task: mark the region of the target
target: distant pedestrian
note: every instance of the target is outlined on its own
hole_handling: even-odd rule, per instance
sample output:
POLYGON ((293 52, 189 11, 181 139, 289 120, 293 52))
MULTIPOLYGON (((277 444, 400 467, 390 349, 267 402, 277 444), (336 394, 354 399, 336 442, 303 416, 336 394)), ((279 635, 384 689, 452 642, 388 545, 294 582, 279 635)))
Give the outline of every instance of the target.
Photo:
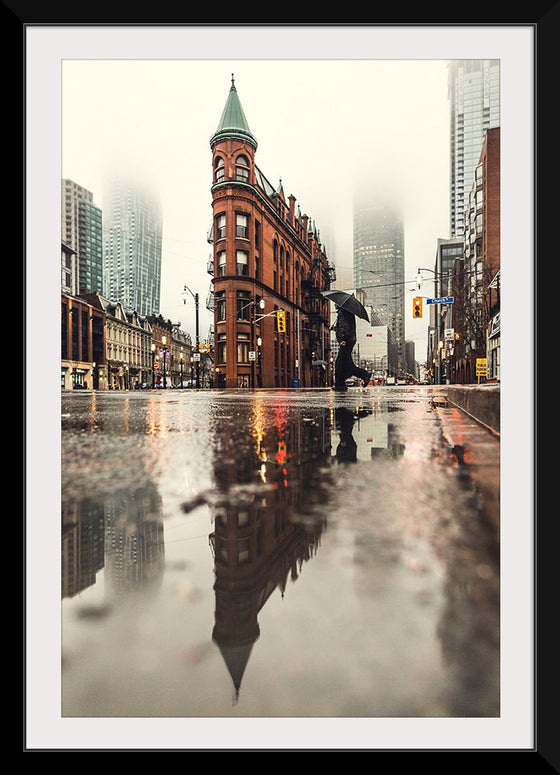
POLYGON ((356 324, 354 315, 343 308, 337 305, 337 319, 335 324, 330 328, 336 332, 336 336, 339 346, 339 350, 335 364, 335 382, 334 389, 343 391, 347 390, 346 381, 350 376, 356 376, 363 381, 365 387, 368 385, 371 375, 368 371, 354 364, 352 356, 352 351, 356 341, 356 324))

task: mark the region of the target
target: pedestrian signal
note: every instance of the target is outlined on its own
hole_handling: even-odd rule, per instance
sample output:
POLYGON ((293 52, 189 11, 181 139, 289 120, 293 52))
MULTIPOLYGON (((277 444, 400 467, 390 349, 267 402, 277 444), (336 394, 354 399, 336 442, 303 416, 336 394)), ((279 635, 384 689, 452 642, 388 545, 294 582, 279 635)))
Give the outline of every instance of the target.
POLYGON ((286 330, 286 314, 284 310, 277 310, 277 331, 283 334, 286 330))
POLYGON ((415 297, 413 300, 413 318, 422 318, 422 297, 415 297))

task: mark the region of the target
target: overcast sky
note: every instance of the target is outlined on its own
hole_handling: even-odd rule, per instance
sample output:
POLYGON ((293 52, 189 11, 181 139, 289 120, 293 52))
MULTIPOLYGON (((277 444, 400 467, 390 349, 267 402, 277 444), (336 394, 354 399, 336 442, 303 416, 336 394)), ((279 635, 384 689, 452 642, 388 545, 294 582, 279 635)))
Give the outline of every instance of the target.
MULTIPOLYGON (((38 289, 52 278, 42 276, 41 237, 56 224, 55 200, 50 194, 62 175, 91 190, 98 205, 103 206, 104 181, 112 174, 129 170, 153 184, 163 208, 162 313, 194 335, 194 303, 184 304, 183 287, 187 284, 201 299, 201 337, 206 337, 212 318, 204 307, 211 280, 205 269, 212 249, 205 239, 211 218, 211 155, 209 140, 216 129, 229 92, 232 72, 250 128, 259 143, 255 161, 273 185, 281 179, 285 190, 314 221, 339 276, 352 267, 352 201, 355 186, 362 178, 401 200, 405 229, 405 278, 414 279, 418 266, 433 267, 438 238, 449 238, 449 115, 446 62, 453 58, 501 58, 502 118, 509 130, 502 134, 502 212, 529 231, 509 231, 508 267, 524 278, 532 255, 531 207, 532 173, 532 49, 530 28, 487 26, 305 26, 207 27, 177 26, 40 27, 29 31, 28 168, 32 177, 42 174, 28 201, 35 226, 44 219, 43 231, 32 230, 28 236, 28 255, 40 263, 33 279, 38 289), (528 217, 519 222, 520 207, 528 217)), ((425 358, 427 319, 411 320, 412 293, 406 290, 405 337, 415 341, 417 361, 425 358)), ((431 295, 432 285, 426 282, 422 294, 431 295)))
MULTIPOLYGON (((433 267, 437 237, 449 237, 449 115, 446 60, 350 61, 259 60, 65 60, 62 67, 62 175, 93 191, 95 203, 103 208, 106 182, 116 173, 133 175, 150 183, 161 200, 163 213, 163 239, 161 313, 194 334, 194 306, 190 295, 184 304, 184 284, 201 295, 201 337, 206 338, 211 318, 204 307, 211 280, 205 268, 212 249, 205 239, 211 219, 211 153, 209 139, 216 129, 229 92, 232 74, 250 128, 258 142, 256 163, 274 186, 281 178, 286 195, 294 194, 301 209, 314 220, 330 258, 343 277, 343 268, 352 268, 352 207, 355 185, 362 180, 402 201, 405 230, 406 279, 413 279, 419 266, 433 267)), ((406 292, 406 338, 424 338, 417 358, 425 357, 426 316, 420 324, 411 320, 412 293, 406 292)))

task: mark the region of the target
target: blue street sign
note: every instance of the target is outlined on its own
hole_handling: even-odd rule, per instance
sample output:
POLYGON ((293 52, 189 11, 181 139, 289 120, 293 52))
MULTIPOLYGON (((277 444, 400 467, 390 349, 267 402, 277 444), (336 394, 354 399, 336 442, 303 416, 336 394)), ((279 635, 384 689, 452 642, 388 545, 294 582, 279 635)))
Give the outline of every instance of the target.
POLYGON ((428 304, 442 304, 453 303, 455 298, 451 296, 449 297, 435 298, 431 299, 427 299, 426 302, 428 304))

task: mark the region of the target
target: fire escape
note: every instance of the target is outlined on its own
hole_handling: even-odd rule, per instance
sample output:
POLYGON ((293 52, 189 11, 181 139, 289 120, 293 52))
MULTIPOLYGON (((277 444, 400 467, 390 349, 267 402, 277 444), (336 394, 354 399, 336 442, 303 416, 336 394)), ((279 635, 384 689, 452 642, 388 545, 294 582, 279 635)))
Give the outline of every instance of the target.
MULTIPOLYGON (((321 291, 328 290, 336 278, 335 269, 328 262, 321 252, 314 256, 308 276, 302 280, 302 288, 303 304, 307 321, 304 354, 306 360, 314 366, 321 367, 326 372, 329 342, 328 332, 330 327, 329 311, 329 302, 321 295, 321 291)), ((314 368, 313 380, 322 381, 315 373, 314 368)))

